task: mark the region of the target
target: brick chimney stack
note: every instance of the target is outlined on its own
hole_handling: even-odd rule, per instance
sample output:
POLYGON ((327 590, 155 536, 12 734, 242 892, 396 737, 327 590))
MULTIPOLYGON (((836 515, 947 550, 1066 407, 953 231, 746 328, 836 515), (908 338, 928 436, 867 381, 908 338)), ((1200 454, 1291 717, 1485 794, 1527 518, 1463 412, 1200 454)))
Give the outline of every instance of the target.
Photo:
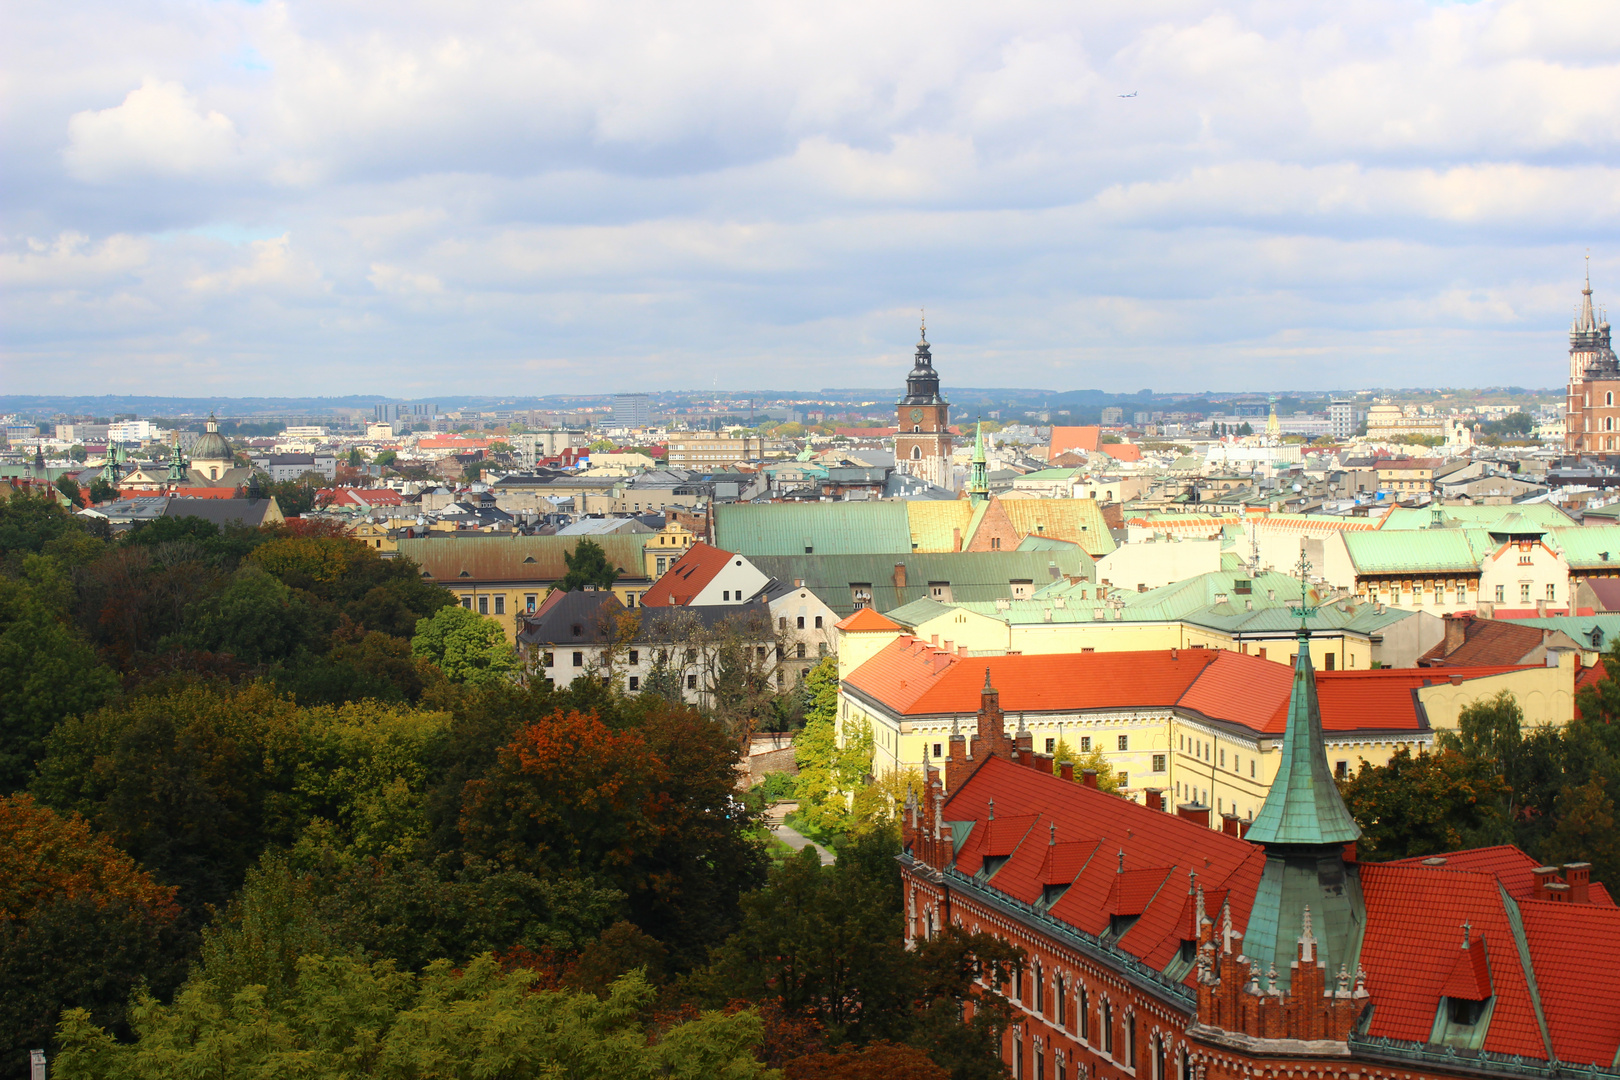
POLYGON ((978 761, 991 754, 1009 756, 1011 747, 1005 731, 1005 722, 998 691, 992 685, 989 667, 985 671, 985 682, 981 692, 981 703, 977 721, 977 732, 971 748, 973 758, 978 761))
POLYGON ((1569 900, 1573 903, 1589 903, 1589 892, 1591 864, 1583 862, 1563 864, 1564 879, 1569 889, 1569 900))
POLYGON ((1445 654, 1449 655, 1466 643, 1468 615, 1459 613, 1445 615, 1444 632, 1444 644, 1445 654))

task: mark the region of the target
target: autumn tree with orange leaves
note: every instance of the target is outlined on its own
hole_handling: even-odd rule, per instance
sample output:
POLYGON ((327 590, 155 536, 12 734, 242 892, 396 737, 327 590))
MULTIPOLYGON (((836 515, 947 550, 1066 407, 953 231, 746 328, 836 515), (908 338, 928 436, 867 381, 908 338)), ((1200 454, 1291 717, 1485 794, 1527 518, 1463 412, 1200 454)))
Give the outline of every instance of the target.
POLYGON ((184 970, 165 954, 178 912, 174 888, 162 886, 78 815, 62 815, 21 794, 0 798, 0 1074, 20 1075, 23 1050, 47 1045, 62 1007, 86 1008, 101 1025, 122 1029, 128 995, 141 982, 163 992, 177 984, 184 970))

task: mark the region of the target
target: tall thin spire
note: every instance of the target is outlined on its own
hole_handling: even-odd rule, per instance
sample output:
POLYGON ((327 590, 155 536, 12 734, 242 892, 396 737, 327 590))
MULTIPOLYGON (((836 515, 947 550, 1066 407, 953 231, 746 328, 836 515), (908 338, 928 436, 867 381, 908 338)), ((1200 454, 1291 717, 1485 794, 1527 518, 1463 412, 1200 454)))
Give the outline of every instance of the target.
POLYGON ((989 493, 987 470, 987 462, 985 453, 981 419, 977 422, 973 456, 970 464, 969 491, 970 501, 975 505, 988 501, 989 493))

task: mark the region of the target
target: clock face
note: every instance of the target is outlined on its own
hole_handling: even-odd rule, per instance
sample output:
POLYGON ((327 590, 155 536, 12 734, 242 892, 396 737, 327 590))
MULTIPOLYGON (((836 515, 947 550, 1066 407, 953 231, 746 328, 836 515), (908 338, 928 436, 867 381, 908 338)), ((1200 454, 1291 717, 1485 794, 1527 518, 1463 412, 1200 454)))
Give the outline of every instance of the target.
POLYGON ((911 419, 915 422, 921 420, 923 416, 923 411, 919 408, 912 408, 910 415, 911 419))

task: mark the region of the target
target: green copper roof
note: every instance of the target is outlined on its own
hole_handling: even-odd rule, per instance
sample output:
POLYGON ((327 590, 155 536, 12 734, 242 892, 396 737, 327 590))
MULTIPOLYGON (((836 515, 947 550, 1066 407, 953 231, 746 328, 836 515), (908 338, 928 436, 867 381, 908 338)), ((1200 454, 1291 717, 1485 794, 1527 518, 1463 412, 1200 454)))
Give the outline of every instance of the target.
POLYGON ((1344 805, 1326 758, 1321 717, 1307 639, 1304 634, 1297 652, 1293 684, 1279 770, 1246 838, 1256 843, 1286 845, 1328 845, 1355 841, 1362 833, 1344 805))

